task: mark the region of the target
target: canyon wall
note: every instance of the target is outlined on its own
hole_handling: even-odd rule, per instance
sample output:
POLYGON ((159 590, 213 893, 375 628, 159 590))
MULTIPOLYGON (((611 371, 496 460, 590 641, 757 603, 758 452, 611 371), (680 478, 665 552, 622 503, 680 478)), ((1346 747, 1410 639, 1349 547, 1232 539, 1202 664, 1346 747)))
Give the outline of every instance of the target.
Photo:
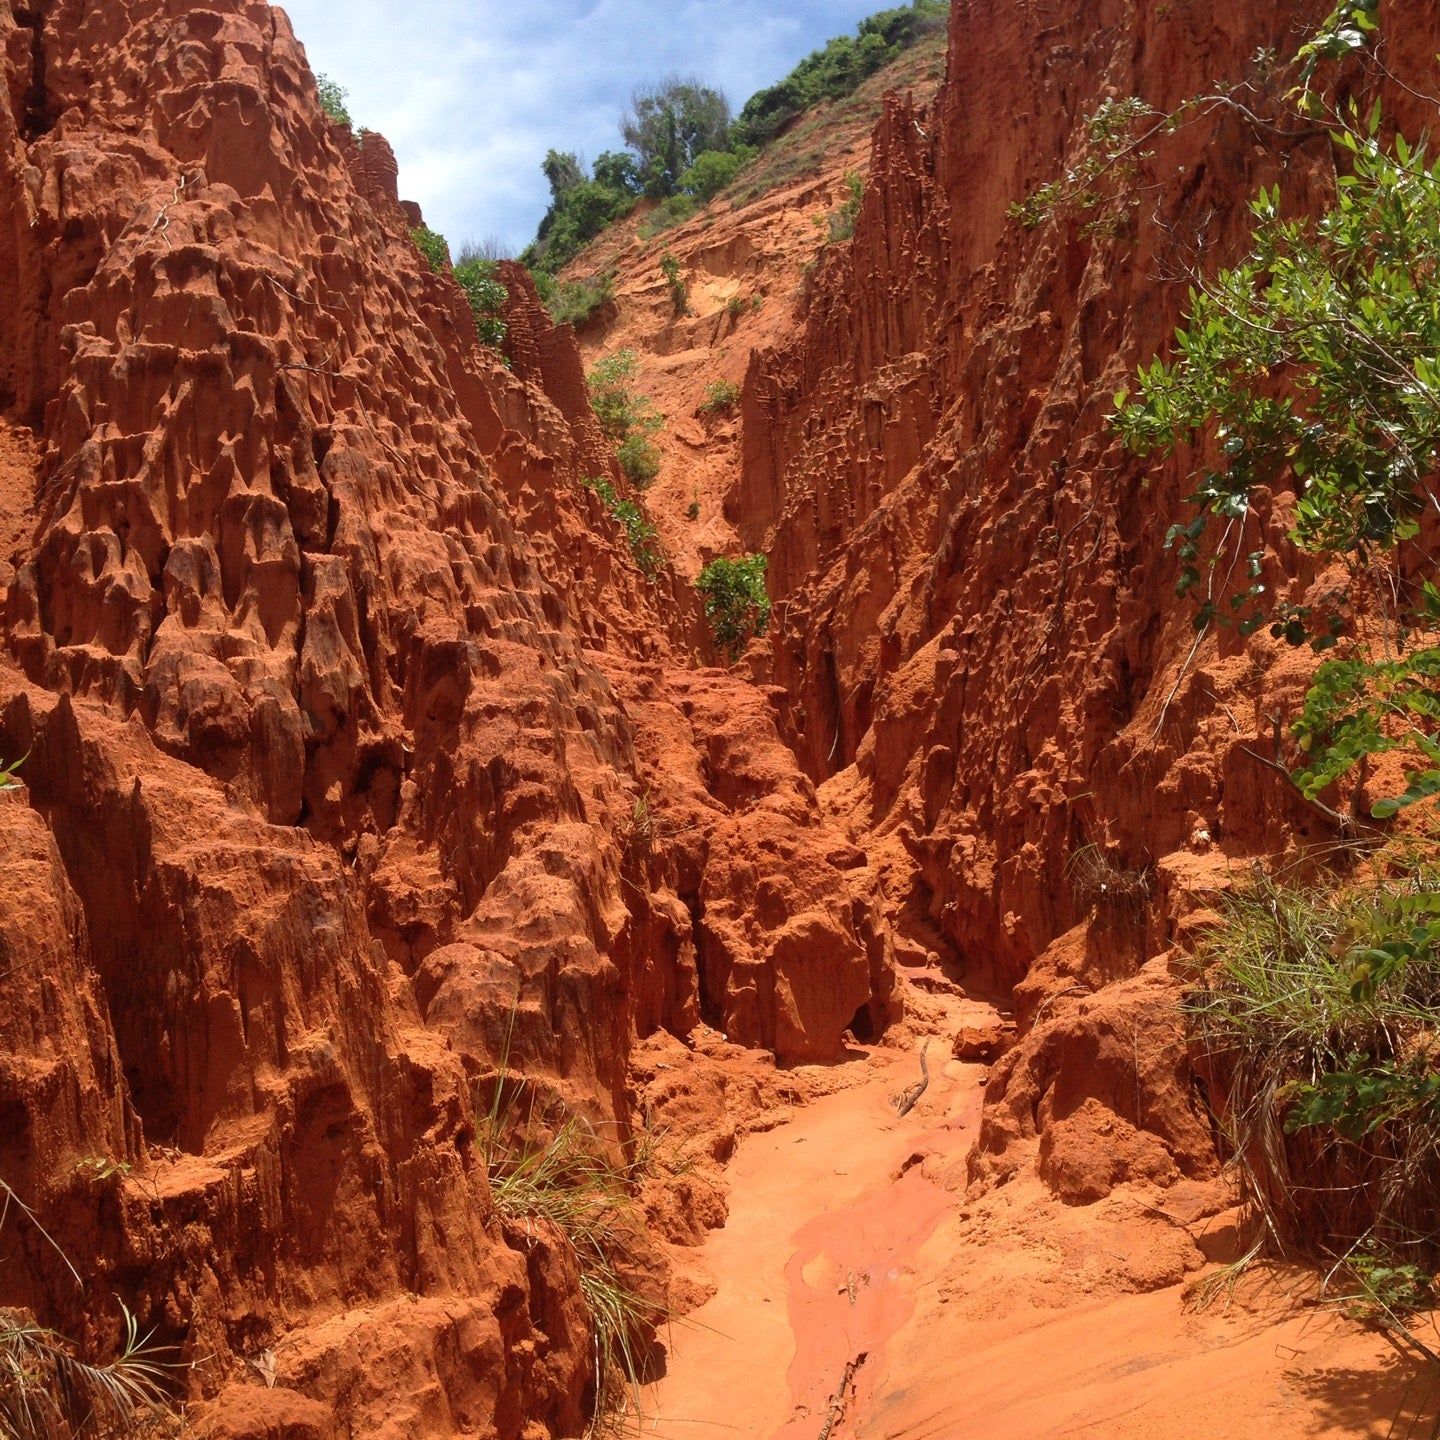
POLYGON ((20 762, 19 785, 0 793, 9 871, 0 899, 0 1183, 19 1200, 0 1228, 0 1304, 26 1306, 103 1356, 115 1343, 122 1300, 170 1351, 198 1433, 239 1436, 574 1435, 584 1427, 592 1379, 589 1335, 571 1251, 501 1223, 491 1203, 476 1127, 499 1078, 522 1079, 542 1116, 583 1115, 618 1155, 633 1143, 626 1057, 639 1037, 710 1027, 787 1062, 835 1057, 856 1014, 883 1025, 891 982, 888 932, 866 857, 825 820, 760 691, 694 665, 694 594, 668 572, 648 583, 583 477, 616 471, 590 414, 573 337, 549 323, 522 271, 507 266, 509 360, 480 346, 459 290, 414 250, 388 145, 331 124, 283 12, 249 0, 0 1, 0 483, 4 539, 0 759, 20 762))
MULTIPOLYGON (((1085 119, 1107 100, 1137 96, 1159 112, 1246 80, 1252 105, 1279 100, 1266 53, 1288 57, 1331 7, 1307 2, 1239 9, 1189 0, 955 0, 946 81, 933 108, 893 95, 880 127, 854 244, 827 256, 802 334, 752 361, 744 396, 744 471, 732 513, 747 547, 767 550, 777 621, 768 660, 796 754, 882 870, 907 962, 936 961, 968 983, 1014 999, 1023 1039, 993 1079, 976 1177, 1003 1176, 1028 1155, 1067 1199, 1092 1198, 1123 1177, 1206 1173, 1214 1163, 1203 1106, 1194 1103, 1177 1005, 1187 937, 1247 862, 1335 837, 1269 761, 1287 762, 1281 718, 1293 714, 1315 660, 1260 632, 1196 635, 1194 601, 1174 595, 1178 564, 1163 544, 1168 526, 1191 517, 1183 471, 1128 455, 1106 424, 1115 393, 1132 382, 1136 362, 1167 349, 1193 275, 1244 253, 1256 188, 1283 180, 1287 207, 1319 204, 1334 182, 1330 142, 1312 130, 1285 141, 1225 103, 1197 109, 1142 148, 1132 178, 1095 187, 1124 201, 1026 228, 1008 209, 1085 159, 1085 119)), ((1279 598, 1302 602, 1314 581, 1288 541, 1284 495, 1247 518, 1239 551, 1262 550, 1262 582, 1279 598)), ((1433 18, 1389 4, 1381 9, 1382 60, 1423 92, 1440 35, 1433 18)), ((1433 120, 1433 103, 1358 66, 1350 83, 1415 137, 1433 120)))

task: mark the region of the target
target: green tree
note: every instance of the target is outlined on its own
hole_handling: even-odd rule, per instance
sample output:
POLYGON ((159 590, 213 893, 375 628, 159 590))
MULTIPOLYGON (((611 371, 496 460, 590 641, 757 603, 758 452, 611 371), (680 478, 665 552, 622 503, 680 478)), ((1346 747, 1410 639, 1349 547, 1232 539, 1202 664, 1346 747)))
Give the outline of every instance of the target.
POLYGON ((680 189, 681 177, 704 151, 728 149, 728 135, 731 117, 730 106, 723 94, 692 77, 669 75, 654 85, 638 88, 632 96, 630 110, 620 118, 621 137, 636 156, 636 167, 646 194, 656 199, 671 196, 680 189))
POLYGON ((718 557, 706 564, 695 584, 702 597, 704 610, 717 646, 733 660, 752 637, 765 634, 772 608, 765 584, 767 561, 763 554, 755 553, 732 559, 718 557))
POLYGON ((731 183, 742 168, 753 160, 758 152, 754 146, 742 145, 731 151, 709 150, 702 152, 680 178, 680 188, 703 202, 708 201, 731 183))
POLYGON ((550 148, 541 164, 541 169, 550 187, 553 202, 558 204, 572 190, 586 180, 585 172, 577 156, 572 152, 559 152, 550 148))

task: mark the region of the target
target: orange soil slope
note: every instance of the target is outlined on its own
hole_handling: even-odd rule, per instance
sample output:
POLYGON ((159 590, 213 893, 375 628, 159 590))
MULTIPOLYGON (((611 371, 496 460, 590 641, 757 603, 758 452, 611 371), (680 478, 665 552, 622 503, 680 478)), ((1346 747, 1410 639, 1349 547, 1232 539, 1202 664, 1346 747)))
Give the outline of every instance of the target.
POLYGON ((660 474, 645 496, 646 508, 678 573, 693 578, 708 558, 735 552, 740 432, 738 411, 711 415, 700 412, 709 386, 719 380, 740 386, 753 352, 789 341, 803 321, 812 280, 828 249, 829 219, 849 198, 847 175, 868 175, 873 124, 888 90, 913 94, 919 104, 932 101, 943 73, 944 36, 925 37, 843 101, 822 103, 763 151, 727 190, 683 223, 646 238, 649 204, 599 237, 565 269, 566 280, 613 273, 613 298, 579 336, 586 363, 625 348, 637 354, 636 390, 652 398, 667 422, 656 438, 663 459, 660 474), (675 256, 688 294, 688 314, 678 317, 659 261, 666 253, 675 256))

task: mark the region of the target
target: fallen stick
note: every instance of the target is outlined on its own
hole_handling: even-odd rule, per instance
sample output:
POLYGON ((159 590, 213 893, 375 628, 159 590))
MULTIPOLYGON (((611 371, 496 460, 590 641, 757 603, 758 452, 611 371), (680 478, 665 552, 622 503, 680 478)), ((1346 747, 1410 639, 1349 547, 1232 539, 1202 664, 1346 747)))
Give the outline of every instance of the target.
POLYGON ((892 1101, 896 1108, 898 1117, 903 1117, 911 1111, 928 1088, 929 1076, 927 1057, 928 1038, 922 1047, 920 1058, 921 1080, 915 1085, 899 1093, 892 1101))
POLYGON ((856 1372, 866 1361, 868 1352, 861 1352, 858 1356, 848 1362, 838 1389, 830 1403, 825 1423, 817 1440, 829 1440, 844 1411, 846 1395, 856 1372))

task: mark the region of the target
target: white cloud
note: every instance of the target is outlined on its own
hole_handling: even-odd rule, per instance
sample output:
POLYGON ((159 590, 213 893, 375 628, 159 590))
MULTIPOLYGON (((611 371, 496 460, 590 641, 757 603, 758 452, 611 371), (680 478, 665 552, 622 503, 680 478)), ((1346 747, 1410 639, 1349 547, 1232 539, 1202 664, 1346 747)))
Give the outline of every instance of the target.
POLYGON ((286 0, 284 6, 314 68, 347 88, 354 122, 382 132, 397 152, 402 196, 420 202, 428 223, 455 242, 495 234, 518 251, 530 240, 549 199, 539 167, 547 149, 574 150, 588 158, 620 146, 617 121, 635 87, 673 71, 694 74, 726 91, 736 108, 752 93, 784 75, 801 56, 885 5, 888 0, 794 0, 786 5, 759 0, 542 0, 504 4, 491 0, 345 0, 286 0))

